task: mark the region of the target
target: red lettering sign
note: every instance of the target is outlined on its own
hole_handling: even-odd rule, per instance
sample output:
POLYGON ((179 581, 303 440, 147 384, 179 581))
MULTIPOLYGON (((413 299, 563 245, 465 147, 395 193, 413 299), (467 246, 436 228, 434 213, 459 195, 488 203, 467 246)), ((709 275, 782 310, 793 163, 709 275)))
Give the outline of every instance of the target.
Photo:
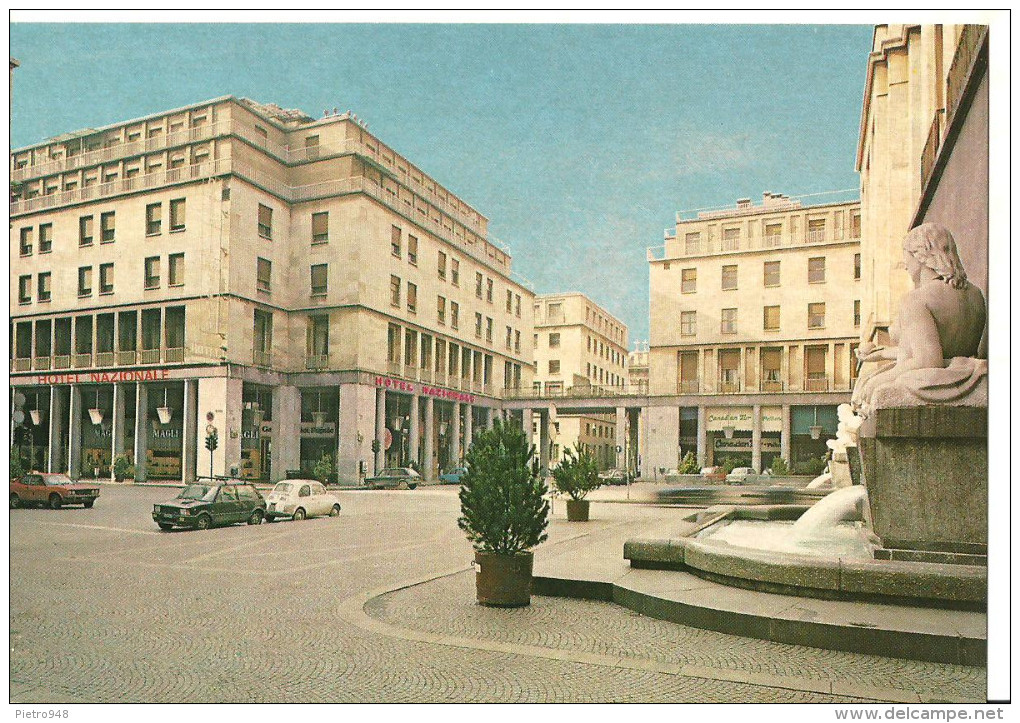
POLYGON ((170 378, 170 371, 166 369, 149 369, 147 370, 131 370, 104 372, 91 372, 87 374, 77 373, 57 373, 36 375, 36 383, 43 385, 66 384, 132 382, 145 381, 162 381, 170 378))

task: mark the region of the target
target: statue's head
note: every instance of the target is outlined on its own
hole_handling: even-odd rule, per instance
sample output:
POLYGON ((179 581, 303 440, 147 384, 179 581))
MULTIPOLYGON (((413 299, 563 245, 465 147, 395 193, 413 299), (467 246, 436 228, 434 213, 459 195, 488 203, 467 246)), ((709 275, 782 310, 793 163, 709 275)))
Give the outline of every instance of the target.
POLYGON ((934 272, 938 278, 954 288, 962 288, 967 282, 966 273, 958 255, 956 243, 950 231, 944 227, 933 223, 924 223, 911 230, 903 240, 903 249, 914 261, 934 272))

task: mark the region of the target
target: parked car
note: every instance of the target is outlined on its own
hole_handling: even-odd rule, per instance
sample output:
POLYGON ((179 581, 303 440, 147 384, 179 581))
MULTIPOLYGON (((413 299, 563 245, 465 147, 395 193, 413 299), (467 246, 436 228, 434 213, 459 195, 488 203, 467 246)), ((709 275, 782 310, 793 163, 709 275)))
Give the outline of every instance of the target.
POLYGON ((700 474, 703 479, 707 481, 714 481, 719 482, 727 480, 727 474, 724 467, 720 466, 710 466, 708 467, 704 467, 700 470, 700 474))
POLYGON ((599 473, 599 478, 603 484, 610 485, 626 485, 628 482, 628 473, 624 470, 619 468, 602 471, 604 472, 599 473))
POLYGON ((289 517, 296 521, 310 517, 327 515, 333 517, 339 516, 341 509, 340 500, 334 495, 327 492, 323 484, 314 480, 295 479, 278 482, 266 499, 265 521, 270 523, 279 518, 289 517))
POLYGON ((186 527, 196 529, 206 529, 215 526, 246 522, 250 525, 260 524, 265 517, 266 501, 251 483, 238 480, 224 480, 208 478, 201 478, 194 483, 190 484, 175 498, 167 502, 154 505, 152 517, 161 529, 166 531, 176 527, 186 527))
POLYGON ((66 505, 81 505, 85 508, 92 508, 99 495, 99 488, 91 484, 81 484, 73 482, 66 474, 42 473, 31 472, 10 481, 10 508, 34 505, 44 505, 56 510, 66 505))
POLYGON ((461 484, 461 478, 465 475, 467 471, 465 467, 458 467, 439 475, 440 482, 446 484, 461 484))
POLYGON ((742 484, 753 484, 759 482, 761 475, 754 469, 750 467, 738 467, 725 477, 727 483, 742 484))
POLYGON ((397 489, 407 488, 413 490, 416 486, 422 482, 422 478, 414 469, 408 468, 385 468, 376 475, 365 479, 365 485, 370 489, 392 488, 397 489))

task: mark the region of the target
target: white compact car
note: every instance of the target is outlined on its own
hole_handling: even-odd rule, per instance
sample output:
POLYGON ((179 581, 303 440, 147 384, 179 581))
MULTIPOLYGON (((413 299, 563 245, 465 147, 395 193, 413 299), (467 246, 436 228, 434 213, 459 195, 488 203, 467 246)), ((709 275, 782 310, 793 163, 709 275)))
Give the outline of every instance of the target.
POLYGON ((302 520, 308 517, 327 515, 333 517, 340 515, 341 507, 339 500, 335 495, 328 493, 320 482, 313 480, 294 479, 279 482, 266 499, 265 521, 272 522, 279 518, 289 517, 295 520, 302 520))

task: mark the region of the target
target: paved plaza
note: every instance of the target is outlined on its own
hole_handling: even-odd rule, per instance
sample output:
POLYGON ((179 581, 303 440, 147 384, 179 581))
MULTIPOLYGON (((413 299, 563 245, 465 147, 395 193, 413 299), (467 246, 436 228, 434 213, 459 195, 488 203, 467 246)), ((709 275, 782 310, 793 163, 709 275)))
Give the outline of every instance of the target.
MULTIPOLYGON (((216 529, 205 532, 160 532, 150 518, 151 505, 177 494, 170 488, 106 485, 94 510, 11 510, 11 701, 17 703, 100 702, 689 702, 977 702, 985 699, 985 669, 836 652, 744 638, 651 619, 610 603, 535 596, 529 609, 499 610, 475 605, 470 546, 455 523, 459 508, 455 487, 438 487, 396 492, 341 492, 342 517, 216 529)), ((593 523, 579 526, 565 522, 558 502, 548 541, 535 556, 618 525, 664 525, 687 511, 622 504, 595 504, 593 523)))

